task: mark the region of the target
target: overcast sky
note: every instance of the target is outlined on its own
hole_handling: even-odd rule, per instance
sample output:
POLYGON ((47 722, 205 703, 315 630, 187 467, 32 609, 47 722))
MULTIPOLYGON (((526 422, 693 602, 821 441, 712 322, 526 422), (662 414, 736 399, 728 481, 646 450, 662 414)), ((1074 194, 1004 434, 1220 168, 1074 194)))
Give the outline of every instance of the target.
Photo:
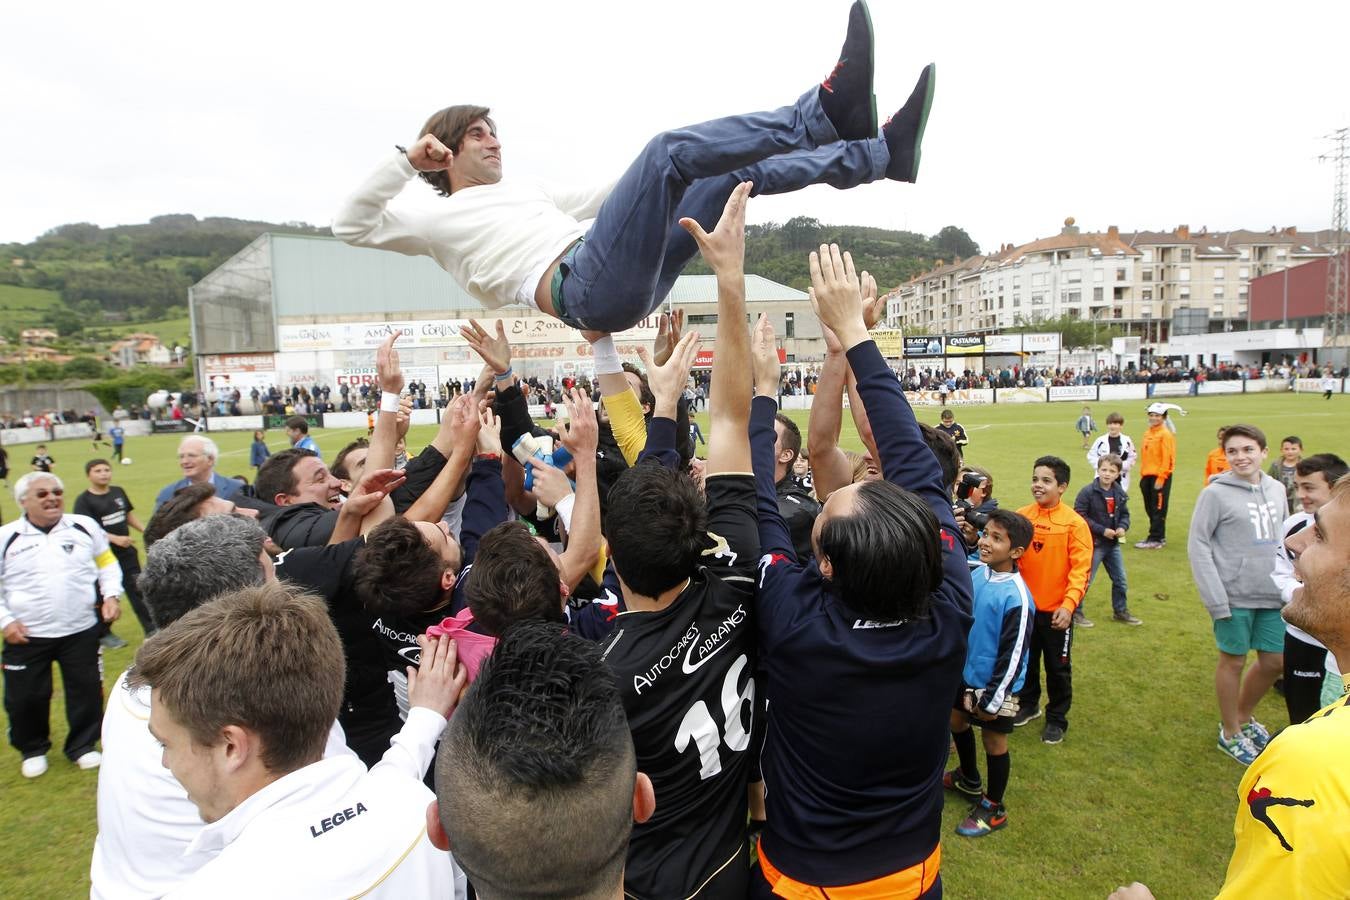
MULTIPOLYGON (((73 2, 8 6, 0 81, 0 241, 29 241, 53 226, 85 220, 109 227, 172 212, 326 224, 343 196, 440 106, 469 101, 492 106, 507 173, 570 182, 602 180, 621 172, 648 137, 666 128, 727 114, 785 105, 830 72, 848 15, 846 0, 713 0, 438 3, 418 4, 234 0, 218 4, 73 2)), ((1323 136, 1350 122, 1350 66, 1344 54, 1350 3, 926 3, 874 0, 878 104, 883 118, 903 102, 924 62, 938 62, 937 91, 918 185, 876 184, 842 192, 826 187, 752 201, 751 220, 781 222, 795 215, 933 234, 946 224, 962 226, 986 250, 1055 233, 1069 214, 1085 229, 1327 227, 1334 183, 1323 136)), ((434 203, 430 190, 415 182, 405 202, 434 203)))

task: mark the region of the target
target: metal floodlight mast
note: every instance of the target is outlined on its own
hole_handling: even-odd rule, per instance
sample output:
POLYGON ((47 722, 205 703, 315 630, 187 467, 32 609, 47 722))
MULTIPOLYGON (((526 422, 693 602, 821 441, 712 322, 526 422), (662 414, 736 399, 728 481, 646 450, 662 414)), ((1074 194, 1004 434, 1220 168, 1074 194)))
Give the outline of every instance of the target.
POLYGON ((1347 307, 1347 294, 1350 287, 1350 265, 1347 261, 1347 214, 1346 181, 1347 145, 1350 140, 1350 128, 1342 127, 1327 137, 1333 142, 1334 150, 1320 158, 1335 163, 1335 182, 1330 247, 1332 255, 1329 261, 1327 280, 1325 346, 1334 351, 1341 339, 1350 333, 1350 311, 1347 307))

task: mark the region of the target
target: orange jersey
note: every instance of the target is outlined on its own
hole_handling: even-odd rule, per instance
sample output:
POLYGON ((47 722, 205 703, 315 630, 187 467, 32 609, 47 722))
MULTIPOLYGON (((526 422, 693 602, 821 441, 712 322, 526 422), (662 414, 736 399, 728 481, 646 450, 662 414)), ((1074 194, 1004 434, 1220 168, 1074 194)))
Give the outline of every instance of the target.
POLYGON ((1165 482, 1171 475, 1175 467, 1176 451, 1175 437, 1164 423, 1146 429, 1142 443, 1139 472, 1140 477, 1153 476, 1160 482, 1165 482))
POLYGON ((1230 467, 1226 458, 1226 455, 1222 447, 1216 447, 1210 451, 1207 457, 1204 478, 1204 484, 1207 485, 1213 476, 1229 470, 1230 467))
POLYGON ((1049 510, 1033 502, 1017 511, 1032 522, 1034 530, 1032 542, 1019 561, 1019 569, 1038 610, 1051 613, 1065 605, 1071 610, 1080 604, 1087 589, 1093 551, 1093 540, 1088 524, 1071 506, 1061 503, 1049 510))

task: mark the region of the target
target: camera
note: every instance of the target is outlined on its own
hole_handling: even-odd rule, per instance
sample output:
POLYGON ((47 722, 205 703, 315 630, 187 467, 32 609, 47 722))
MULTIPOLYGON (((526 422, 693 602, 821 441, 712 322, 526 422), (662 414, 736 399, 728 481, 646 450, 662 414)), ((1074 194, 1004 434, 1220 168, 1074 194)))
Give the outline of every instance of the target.
POLYGON ((964 510, 965 521, 978 530, 983 530, 988 521, 988 515, 977 511, 969 499, 972 491, 982 485, 985 481, 984 477, 975 472, 965 471, 956 487, 956 506, 964 510))

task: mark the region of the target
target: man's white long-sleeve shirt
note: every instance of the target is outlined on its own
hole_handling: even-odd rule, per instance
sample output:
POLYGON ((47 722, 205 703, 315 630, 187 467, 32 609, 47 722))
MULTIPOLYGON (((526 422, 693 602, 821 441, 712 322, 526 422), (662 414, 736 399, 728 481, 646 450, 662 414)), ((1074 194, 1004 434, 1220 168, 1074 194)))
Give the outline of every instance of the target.
POLYGON ((355 246, 391 250, 408 255, 430 256, 475 298, 491 310, 515 303, 532 307, 536 285, 551 263, 587 231, 579 222, 595 216, 614 183, 575 190, 554 189, 529 180, 505 179, 493 184, 464 187, 439 201, 442 207, 433 214, 419 214, 388 209, 388 204, 418 173, 401 152, 390 158, 346 201, 331 223, 334 235, 355 246))
POLYGON ((117 597, 123 592, 122 574, 101 525, 85 515, 64 514, 49 532, 43 532, 25 516, 0 528, 0 630, 17 620, 23 623, 32 638, 61 638, 93 627, 98 620, 95 605, 95 585, 99 597, 117 597))
POLYGON ((368 772, 358 759, 342 757, 324 759, 288 774, 258 791, 218 821, 203 827, 187 852, 217 855, 167 896, 171 898, 196 898, 285 897, 289 898, 378 897, 465 897, 464 877, 448 853, 433 847, 426 832, 426 809, 436 797, 421 781, 447 720, 429 709, 415 707, 383 758, 368 772))
MULTIPOLYGON (((127 672, 123 672, 110 694, 103 721, 102 735, 103 757, 99 773, 97 811, 98 829, 91 865, 91 899, 96 900, 133 900, 158 898, 188 878, 212 859, 213 854, 185 852, 205 825, 186 791, 162 763, 162 748, 148 729, 151 691, 148 687, 131 688, 127 683, 127 672)), ((335 720, 325 750, 325 758, 343 756, 358 759, 348 746, 342 728, 335 720)))

